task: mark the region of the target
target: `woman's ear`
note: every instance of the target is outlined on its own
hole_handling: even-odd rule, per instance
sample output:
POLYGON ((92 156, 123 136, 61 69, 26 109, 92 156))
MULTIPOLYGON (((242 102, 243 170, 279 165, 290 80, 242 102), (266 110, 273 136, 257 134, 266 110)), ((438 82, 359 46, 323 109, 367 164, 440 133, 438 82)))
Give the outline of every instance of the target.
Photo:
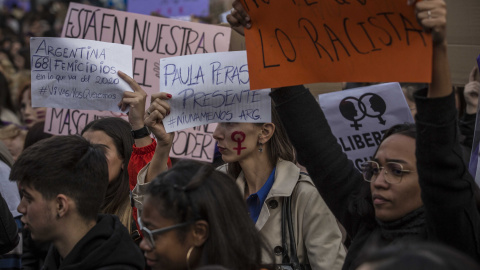
POLYGON ((268 142, 273 135, 275 131, 275 124, 271 123, 264 123, 261 128, 261 133, 259 136, 259 143, 260 143, 264 144, 268 142))
POLYGON ((205 243, 209 236, 209 225, 207 221, 203 220, 199 220, 198 222, 197 220, 193 226, 193 236, 194 246, 199 247, 203 245, 205 243))

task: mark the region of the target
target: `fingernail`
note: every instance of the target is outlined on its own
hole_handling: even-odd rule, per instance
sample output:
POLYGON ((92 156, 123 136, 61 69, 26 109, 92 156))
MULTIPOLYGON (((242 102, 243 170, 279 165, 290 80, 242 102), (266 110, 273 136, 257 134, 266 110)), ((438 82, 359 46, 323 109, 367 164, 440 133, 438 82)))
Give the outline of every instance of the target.
POLYGON ((251 28, 251 24, 249 23, 247 23, 246 26, 247 29, 250 29, 251 28))
POLYGON ((246 21, 250 21, 250 17, 248 16, 246 17, 245 18, 246 21))
POLYGON ((171 111, 167 112, 166 116, 167 116, 171 113, 169 112, 171 111))
POLYGON ((168 99, 169 98, 172 98, 172 95, 171 94, 167 94, 168 99))

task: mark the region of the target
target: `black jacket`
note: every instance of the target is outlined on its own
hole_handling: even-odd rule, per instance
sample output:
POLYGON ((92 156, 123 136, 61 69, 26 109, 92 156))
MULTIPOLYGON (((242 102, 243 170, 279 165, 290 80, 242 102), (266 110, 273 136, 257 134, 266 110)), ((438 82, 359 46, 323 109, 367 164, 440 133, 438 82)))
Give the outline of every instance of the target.
POLYGON ((144 256, 137 246, 132 240, 126 228, 122 225, 117 217, 113 215, 99 215, 96 225, 77 243, 69 254, 62 260, 57 250, 52 245, 45 260, 44 270, 53 270, 60 269, 67 270, 71 269, 82 270, 99 269, 140 270, 144 270, 144 256))
MULTIPOLYGON (((425 211, 425 233, 415 237, 439 241, 459 249, 479 261, 480 239, 480 217, 476 207, 472 188, 473 180, 467 170, 463 161, 457 132, 456 112, 453 95, 445 98, 432 99, 420 98, 417 102, 417 137, 416 144, 417 166, 425 211)), ((355 269, 355 261, 367 242, 379 235, 380 229, 373 212, 369 215, 362 215, 357 210, 361 208, 360 204, 373 204, 361 192, 368 184, 363 179, 361 174, 343 152, 332 133, 324 114, 311 94, 302 86, 282 88, 271 93, 282 122, 292 143, 296 149, 299 163, 305 166, 321 195, 334 214, 347 231, 352 240, 343 269, 355 269)), ((399 239, 387 240, 383 239, 382 244, 386 245, 399 239)))
POLYGON ((0 255, 4 254, 16 247, 18 243, 20 238, 19 238, 17 225, 12 215, 6 202, 0 193, 0 255))

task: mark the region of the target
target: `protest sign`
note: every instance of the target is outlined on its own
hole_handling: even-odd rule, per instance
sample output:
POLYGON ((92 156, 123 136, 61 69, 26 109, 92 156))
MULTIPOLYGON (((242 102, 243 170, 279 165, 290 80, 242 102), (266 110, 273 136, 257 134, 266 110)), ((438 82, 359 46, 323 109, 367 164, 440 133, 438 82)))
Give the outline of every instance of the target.
POLYGON ((213 137, 213 133, 217 125, 218 124, 208 124, 204 125, 185 129, 175 132, 175 136, 169 156, 173 158, 193 159, 199 161, 212 162, 214 157, 215 145, 215 141, 213 137))
MULTIPOLYGON (((212 162, 213 160, 215 145, 215 141, 212 137, 217 124, 208 124, 201 126, 190 128, 175 132, 173 144, 170 153, 170 157, 176 158, 191 159, 208 162, 212 162)), ((45 132, 53 134, 80 134, 84 127, 90 122, 101 118, 112 117, 120 117, 120 115, 109 111, 97 112, 85 111, 61 108, 63 109, 52 108, 54 109, 47 111, 46 119, 58 119, 58 121, 50 121, 45 126, 45 132)))
POLYGON ((349 1, 343 0, 320 1, 316 0, 285 0, 271 1, 241 0, 252 20, 252 29, 245 31, 252 89, 286 86, 319 82, 387 82, 391 81, 412 82, 429 82, 431 78, 432 41, 430 35, 425 33, 415 17, 414 6, 408 6, 405 0, 353 0, 349 1))
POLYGON ((165 58, 160 60, 160 87, 162 91, 173 95, 169 101, 171 108, 171 112, 163 121, 166 131, 170 132, 209 123, 226 122, 253 122, 262 123, 271 121, 271 113, 269 89, 250 91, 248 65, 245 51, 217 53, 165 58))
POLYGON ((143 15, 107 9, 74 3, 70 3, 62 33, 62 37, 96 40, 108 42, 132 45, 133 55, 133 77, 144 89, 149 94, 156 93, 159 89, 158 83, 159 73, 158 58, 203 53, 207 53, 228 51, 231 30, 225 27, 196 23, 143 15))
POLYGON ((384 133, 387 129, 396 124, 409 123, 414 122, 401 88, 398 83, 388 83, 330 93, 319 95, 319 102, 333 133, 344 151, 350 160, 352 160, 357 169, 361 169, 361 164, 366 161, 373 159, 373 155, 380 143, 384 133))
POLYGON ((480 144, 480 110, 477 110, 474 137, 471 152, 469 164, 469 170, 470 174, 474 177, 475 181, 479 186, 480 184, 480 166, 479 162, 480 160, 479 156, 480 150, 479 152, 480 144))
POLYGON ((44 128, 44 132, 51 134, 58 135, 80 135, 84 127, 90 122, 101 118, 112 117, 122 117, 124 114, 107 111, 94 111, 73 109, 57 108, 49 108, 46 113, 46 118, 44 128))
MULTIPOLYGON (((229 51, 229 47, 231 28, 204 24, 180 21, 125 12, 74 3, 70 3, 66 16, 62 33, 62 37, 95 40, 132 45, 133 55, 133 77, 148 94, 159 92, 159 58, 191 54, 229 51)), ((46 113, 52 117, 46 119, 46 126, 60 126, 64 125, 61 118, 52 113, 52 109, 48 109, 46 113), (51 125, 50 121, 56 122, 51 125)), ((70 117, 77 117, 84 114, 88 115, 89 122, 99 115, 111 115, 111 112, 87 111, 82 111, 74 115, 70 113, 70 117)), ((45 132, 60 135, 79 134, 67 132, 77 130, 73 127, 69 129, 64 128, 62 133, 55 133, 53 128, 50 132, 45 127, 45 132)), ((82 122, 83 118, 74 121, 82 122)))
POLYGON ((118 77, 117 70, 123 70, 127 75, 132 76, 131 46, 112 43, 64 38, 35 37, 30 39, 32 107, 41 107, 94 110, 104 110, 120 112, 118 105, 122 98, 124 91, 132 91, 127 83, 118 77))
MULTIPOLYGON (((477 109, 474 136, 471 152, 469 164, 469 171, 471 175, 475 178, 475 182, 479 185, 480 185, 480 165, 478 162, 480 161, 479 157, 480 139, 480 105, 477 109)), ((480 54, 477 58, 477 65, 480 71, 480 54)), ((478 72, 476 72, 473 79, 477 80, 479 75, 478 72)), ((470 78, 469 81, 472 81, 472 78, 470 78)), ((480 100, 480 95, 479 97, 479 102, 480 100)))
POLYGON ((159 0, 155 1, 147 0, 128 0, 127 11, 137 13, 144 14, 148 15, 154 13, 169 17, 176 16, 188 16, 192 15, 201 16, 205 17, 209 15, 209 0, 159 0))

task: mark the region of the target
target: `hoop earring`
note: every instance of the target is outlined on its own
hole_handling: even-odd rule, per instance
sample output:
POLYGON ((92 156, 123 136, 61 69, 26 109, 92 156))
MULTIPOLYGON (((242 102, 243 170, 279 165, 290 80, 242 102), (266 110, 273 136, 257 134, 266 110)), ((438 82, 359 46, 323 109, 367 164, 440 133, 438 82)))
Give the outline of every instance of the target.
POLYGON ((192 252, 195 247, 196 246, 192 246, 188 251, 186 257, 187 270, 190 270, 189 262, 190 256, 192 252))

